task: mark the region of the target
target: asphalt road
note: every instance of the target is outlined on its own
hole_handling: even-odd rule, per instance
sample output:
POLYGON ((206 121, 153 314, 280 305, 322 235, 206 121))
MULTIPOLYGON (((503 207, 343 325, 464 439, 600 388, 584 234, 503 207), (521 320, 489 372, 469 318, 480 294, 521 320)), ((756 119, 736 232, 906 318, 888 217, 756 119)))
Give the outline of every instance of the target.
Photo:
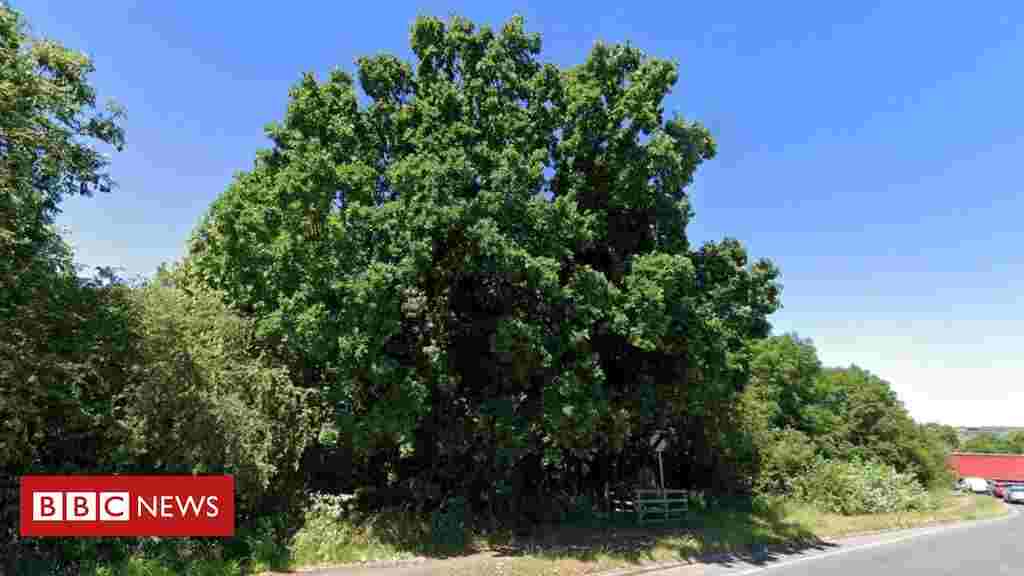
MULTIPOLYGON (((809 550, 799 554, 775 556, 759 563, 744 561, 706 565, 698 574, 709 576, 892 576, 896 575, 927 576, 955 575, 959 576, 1024 575, 1024 515, 1015 506, 1009 517, 944 527, 926 528, 847 540, 831 549, 809 550)), ((679 574, 689 576, 696 572, 679 570, 679 574)), ((657 576, 671 576, 673 572, 667 571, 657 576)))

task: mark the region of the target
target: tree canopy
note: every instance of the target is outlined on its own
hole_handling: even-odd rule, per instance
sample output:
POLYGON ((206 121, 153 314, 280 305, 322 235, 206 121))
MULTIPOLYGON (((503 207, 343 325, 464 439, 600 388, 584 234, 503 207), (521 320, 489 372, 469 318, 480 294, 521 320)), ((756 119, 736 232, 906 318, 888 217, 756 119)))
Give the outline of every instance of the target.
POLYGON ((875 461, 894 466, 898 471, 912 473, 923 485, 934 485, 948 478, 945 457, 954 447, 955 431, 935 424, 919 424, 914 421, 887 381, 857 366, 823 368, 813 343, 794 334, 770 337, 755 343, 750 386, 745 390, 741 402, 741 421, 759 458, 755 469, 765 485, 776 490, 783 488, 787 480, 801 473, 817 455, 824 459, 875 461))
POLYGON ((89 195, 96 191, 109 191, 112 181, 106 171, 108 160, 96 145, 107 145, 120 150, 125 137, 119 123, 123 111, 114 104, 109 104, 107 113, 97 109, 95 91, 87 80, 94 67, 85 55, 68 49, 53 41, 33 39, 27 32, 25 23, 17 12, 0 5, 0 159, 0 248, 0 314, 8 318, 14 305, 25 301, 32 287, 40 283, 39 275, 71 263, 66 248, 52 227, 61 200, 70 195, 89 195))
MULTIPOLYGON (((461 19, 418 18, 410 32, 414 63, 386 54, 358 59, 354 75, 338 70, 321 80, 308 73, 291 89, 284 118, 265 128, 272 145, 215 200, 190 237, 186 257, 143 283, 126 283, 105 269, 94 279, 78 278, 70 251, 52 225, 64 197, 112 189, 105 150, 124 146, 121 109, 97 110, 89 59, 54 42, 31 38, 18 14, 0 5, 0 519, 0 559, 8 573, 30 573, 27 562, 42 559, 51 572, 80 573, 87 563, 164 545, 217 558, 272 553, 293 535, 309 492, 357 492, 362 510, 414 503, 444 527, 461 530, 461 511, 529 524, 566 517, 621 488, 652 481, 653 440, 665 440, 665 483, 717 493, 798 494, 844 501, 849 494, 820 479, 843 479, 860 496, 903 493, 907 506, 917 506, 923 485, 945 479, 944 454, 959 444, 955 429, 914 423, 887 381, 859 367, 824 368, 811 341, 792 334, 772 336, 768 317, 780 307, 779 272, 770 260, 754 260, 733 237, 697 245, 688 236, 691 185, 699 166, 715 157, 716 144, 704 126, 664 110, 679 77, 678 65, 627 45, 596 44, 580 65, 562 69, 541 59, 541 41, 515 17, 497 30, 461 19), (230 473, 236 477, 238 538, 222 543, 23 539, 16 532, 17 477, 25 473, 230 473)), ((964 449, 999 451, 1024 444, 1020 436, 969 440, 964 449)))
MULTIPOLYGON (((223 290, 236 310, 256 316, 268 345, 282 350, 308 385, 321 388, 331 400, 338 428, 361 453, 384 455, 385 468, 409 461, 412 476, 448 491, 498 485, 517 469, 543 480, 541 470, 574 461, 592 464, 665 427, 701 429, 744 386, 749 341, 769 334, 768 315, 778 307, 777 270, 768 260, 750 261, 744 246, 732 239, 691 247, 685 231, 692 214, 686 191, 699 164, 715 155, 714 141, 702 125, 665 113, 663 102, 678 78, 677 66, 629 46, 596 44, 584 64, 564 70, 539 60, 541 41, 516 17, 496 31, 456 17, 447 22, 423 16, 409 34, 416 65, 386 54, 358 59, 356 78, 337 70, 321 83, 308 74, 292 89, 286 117, 266 130, 274 144, 218 198, 192 238, 186 268, 195 282, 223 290)), ((701 437, 681 451, 710 450, 701 437)))
POLYGON ((117 414, 110 408, 119 390, 112 377, 122 369, 116 359, 127 342, 120 321, 126 309, 118 291, 99 289, 99 283, 80 283, 72 266, 71 251, 52 225, 63 197, 109 189, 106 160, 98 146, 120 147, 124 141, 116 106, 108 114, 96 110, 94 91, 86 78, 93 69, 89 59, 52 41, 31 38, 20 15, 0 4, 0 557, 5 562, 16 556, 7 549, 16 531, 17 476, 32 471, 54 473, 83 468, 96 470, 98 451, 107 457, 115 453, 102 434, 116 422, 117 414))
MULTIPOLYGON (((99 423, 105 416, 70 409, 64 402, 90 395, 103 396, 105 391, 79 388, 77 380, 89 372, 68 357, 84 350, 87 338, 75 338, 85 333, 93 334, 110 318, 103 310, 94 315, 95 307, 106 296, 78 293, 69 250, 51 224, 63 197, 108 189, 111 184, 105 170, 107 161, 95 146, 105 144, 121 147, 124 138, 118 123, 118 113, 104 114, 95 111, 95 93, 86 80, 93 67, 86 57, 54 42, 30 38, 20 14, 0 5, 0 424, 0 462, 5 468, 15 462, 31 462, 42 457, 38 442, 49 434, 63 435, 72 443, 77 433, 99 423)), ((101 307, 116 316, 117 304, 109 301, 101 307)), ((116 338, 116 327, 97 339, 116 338)))
MULTIPOLYGON (((119 110, 115 105, 107 115, 96 110, 95 93, 87 78, 93 67, 88 58, 55 42, 31 38, 19 13, 0 5, 0 423, 0 459, 4 464, 29 458, 38 439, 50 433, 60 434, 59 426, 46 426, 47 412, 61 415, 63 402, 76 395, 104 394, 97 390, 81 391, 74 382, 87 370, 77 371, 67 355, 81 351, 87 338, 74 338, 103 325, 108 315, 85 313, 105 297, 79 294, 69 249, 52 224, 63 197, 109 189, 112 184, 106 171, 107 160, 97 147, 104 144, 119 148, 124 144, 119 110)), ((62 419, 64 424, 99 425, 95 420, 70 409, 62 419)), ((65 429, 69 441, 74 433, 65 429)))

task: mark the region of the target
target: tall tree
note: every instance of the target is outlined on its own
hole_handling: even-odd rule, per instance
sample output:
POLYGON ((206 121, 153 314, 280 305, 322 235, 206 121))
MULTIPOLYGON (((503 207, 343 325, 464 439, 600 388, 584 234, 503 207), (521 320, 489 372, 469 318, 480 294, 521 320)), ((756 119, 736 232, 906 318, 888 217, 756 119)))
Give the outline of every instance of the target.
POLYGON ((900 470, 913 472, 924 485, 933 485, 945 481, 948 472, 945 463, 946 450, 942 442, 914 421, 888 382, 874 374, 857 366, 845 368, 830 368, 823 371, 819 383, 827 409, 836 416, 834 424, 821 440, 828 456, 842 458, 856 457, 877 460, 893 465, 900 470))
POLYGON ((753 345, 753 354, 750 392, 762 397, 771 410, 769 417, 770 425, 775 428, 791 428, 816 434, 822 426, 822 416, 815 411, 820 404, 817 383, 822 367, 813 343, 793 333, 764 339, 753 345))
POLYGON ((715 420, 745 382, 748 341, 768 334, 767 315, 777 308, 776 268, 768 261, 749 262, 745 249, 733 239, 692 248, 684 231, 692 215, 686 191, 698 166, 716 151, 707 129, 679 117, 665 118, 663 100, 677 79, 677 67, 630 46, 596 45, 584 64, 564 71, 538 60, 541 42, 516 17, 496 31, 456 17, 448 22, 426 17, 416 20, 410 35, 416 66, 386 54, 358 60, 358 81, 338 70, 321 83, 309 74, 293 88, 286 118, 266 131, 274 144, 217 199, 192 239, 186 266, 194 280, 224 290, 234 307, 258 318, 266 343, 292 363, 296 377, 327 392, 340 430, 372 463, 376 484, 408 479, 426 487, 418 493, 456 492, 494 504, 499 486, 508 485, 521 509, 545 492, 587 480, 592 487, 612 473, 605 464, 626 451, 646 450, 649 432, 675 426, 680 452, 713 467, 711 428, 729 425, 715 420), (361 106, 359 88, 369 99, 361 106))
POLYGON ((822 368, 813 344, 794 334, 771 337, 754 343, 750 386, 743 392, 737 416, 740 429, 750 447, 747 455, 756 465, 753 470, 760 488, 772 491, 784 490, 788 481, 802 472, 812 460, 808 454, 843 460, 855 457, 882 462, 913 473, 925 484, 938 484, 946 479, 945 457, 958 440, 955 429, 934 424, 920 425, 915 423, 888 382, 856 366, 845 368, 822 368))
POLYGON ((117 416, 111 409, 117 393, 114 376, 122 369, 114 361, 127 347, 125 300, 118 290, 96 289, 92 283, 82 284, 74 274, 70 251, 52 225, 62 198, 111 188, 102 146, 122 147, 123 137, 116 106, 106 113, 96 111, 94 90, 87 81, 93 66, 87 57, 51 41, 31 38, 20 15, 5 5, 0 5, 0 528, 0 559, 11 561, 17 555, 6 548, 15 537, 16 477, 31 470, 53 472, 78 469, 85 463, 96 464, 95 455, 101 451, 112 459, 117 442, 105 443, 104 431, 116 423, 117 416))
POLYGON ((54 41, 33 39, 27 33, 25 23, 18 13, 0 5, 0 191, 0 295, 0 315, 10 316, 12 306, 24 301, 33 286, 39 283, 38 275, 69 264, 66 249, 52 225, 62 199, 70 195, 86 195, 111 189, 112 182, 106 170, 108 160, 98 146, 108 145, 119 150, 123 144, 123 132, 119 122, 123 111, 111 103, 106 113, 97 110, 95 91, 87 80, 94 67, 86 55, 67 49, 54 41))
MULTIPOLYGON (((96 190, 108 190, 111 184, 105 169, 107 161, 95 145, 108 144, 120 148, 124 136, 117 122, 119 110, 107 115, 95 112, 95 95, 86 78, 93 68, 88 58, 51 41, 30 38, 20 14, 0 5, 0 415, 0 458, 6 460, 26 442, 25 411, 40 408, 36 403, 23 404, 31 390, 44 385, 36 371, 49 372, 61 369, 51 354, 66 351, 76 345, 68 340, 86 319, 74 315, 81 308, 89 309, 91 297, 78 295, 69 250, 51 224, 63 197, 73 194, 89 194, 96 190)), ((60 397, 58 390, 50 390, 51 397, 60 397)))

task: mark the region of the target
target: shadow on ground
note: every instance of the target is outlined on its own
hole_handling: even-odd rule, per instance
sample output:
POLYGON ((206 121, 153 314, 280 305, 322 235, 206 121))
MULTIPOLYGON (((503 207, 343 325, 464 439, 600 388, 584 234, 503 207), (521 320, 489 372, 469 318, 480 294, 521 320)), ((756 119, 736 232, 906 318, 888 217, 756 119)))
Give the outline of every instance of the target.
POLYGON ((767 507, 755 510, 749 507, 733 507, 691 513, 687 518, 656 527, 638 527, 624 518, 614 522, 604 521, 592 522, 588 525, 572 524, 539 527, 531 536, 504 540, 491 538, 487 547, 501 557, 533 556, 552 560, 569 559, 590 562, 606 559, 637 565, 654 563, 696 561, 726 565, 741 562, 757 564, 769 563, 782 556, 809 550, 824 550, 835 546, 818 538, 807 527, 787 520, 779 507, 767 507))

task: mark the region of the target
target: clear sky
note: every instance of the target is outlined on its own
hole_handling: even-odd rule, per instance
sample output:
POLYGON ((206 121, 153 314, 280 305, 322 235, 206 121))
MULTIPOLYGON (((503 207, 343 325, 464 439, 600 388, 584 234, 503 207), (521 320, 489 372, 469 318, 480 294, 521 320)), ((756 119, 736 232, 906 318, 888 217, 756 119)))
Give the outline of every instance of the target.
POLYGON ((960 425, 1024 425, 1024 197, 1020 170, 1024 161, 1024 3, 1020 2, 601 2, 229 2, 13 1, 39 33, 92 55, 98 70, 93 79, 102 97, 112 97, 127 107, 127 151, 114 155, 112 170, 121 187, 112 194, 67 202, 60 223, 69 227, 80 263, 120 266, 127 275, 149 275, 160 262, 180 258, 188 232, 236 171, 250 168, 256 149, 266 146, 262 126, 283 116, 289 86, 306 70, 323 76, 335 66, 352 72, 355 57, 385 51, 409 57, 407 29, 417 14, 460 15, 495 26, 517 12, 544 40, 543 59, 563 65, 579 64, 595 41, 629 41, 653 55, 680 62, 681 78, 666 107, 711 127, 721 154, 703 168, 691 192, 697 215, 689 233, 697 242, 730 235, 743 241, 755 257, 771 257, 782 269, 784 309, 774 316, 776 332, 795 331, 814 340, 826 365, 858 364, 889 380, 916 419, 960 425))

